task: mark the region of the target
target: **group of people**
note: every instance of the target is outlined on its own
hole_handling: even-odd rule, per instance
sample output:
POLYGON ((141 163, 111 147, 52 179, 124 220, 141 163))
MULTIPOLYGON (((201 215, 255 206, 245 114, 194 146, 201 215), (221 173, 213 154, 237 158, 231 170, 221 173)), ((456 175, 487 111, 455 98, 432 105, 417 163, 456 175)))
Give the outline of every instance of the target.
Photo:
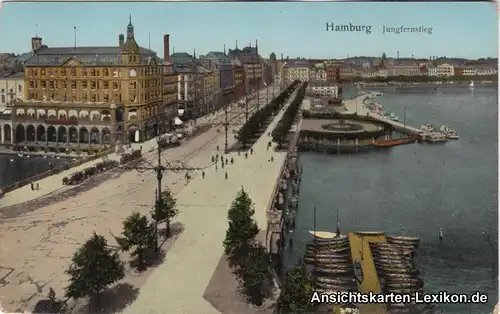
POLYGON ((32 191, 39 190, 39 183, 36 183, 36 184, 32 182, 31 181, 30 186, 32 191))

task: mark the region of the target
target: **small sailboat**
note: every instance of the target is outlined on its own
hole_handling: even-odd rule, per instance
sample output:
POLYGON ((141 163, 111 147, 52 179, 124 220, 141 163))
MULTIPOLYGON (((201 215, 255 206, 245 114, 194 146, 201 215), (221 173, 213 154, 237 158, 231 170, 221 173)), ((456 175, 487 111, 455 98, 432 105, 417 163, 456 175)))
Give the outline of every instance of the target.
POLYGON ((474 81, 471 81, 469 85, 469 88, 474 88, 474 81))

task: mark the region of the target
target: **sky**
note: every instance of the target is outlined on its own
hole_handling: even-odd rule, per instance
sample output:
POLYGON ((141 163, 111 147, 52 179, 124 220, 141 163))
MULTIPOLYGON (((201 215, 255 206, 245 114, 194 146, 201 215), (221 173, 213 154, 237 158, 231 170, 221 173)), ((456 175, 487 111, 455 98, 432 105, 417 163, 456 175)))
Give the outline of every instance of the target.
POLYGON ((130 14, 135 28, 135 36, 139 45, 156 51, 163 58, 163 34, 170 33, 171 51, 201 54, 235 47, 237 40, 239 49, 258 40, 259 53, 266 58, 272 51, 280 58, 281 53, 292 58, 341 58, 356 56, 381 56, 383 52, 389 57, 396 57, 398 52, 401 57, 420 57, 439 56, 473 58, 498 57, 498 22, 496 9, 491 3, 477 2, 425 2, 412 3, 382 2, 349 3, 343 2, 228 2, 198 3, 176 2, 116 3, 16 3, 4 3, 0 11, 0 52, 24 53, 30 51, 30 38, 37 33, 49 47, 74 46, 74 26, 77 26, 77 46, 117 46, 119 33, 125 33, 130 14), (371 33, 326 31, 326 23, 361 25, 371 25, 371 33), (432 34, 420 33, 382 33, 384 27, 421 27, 432 28, 432 34))

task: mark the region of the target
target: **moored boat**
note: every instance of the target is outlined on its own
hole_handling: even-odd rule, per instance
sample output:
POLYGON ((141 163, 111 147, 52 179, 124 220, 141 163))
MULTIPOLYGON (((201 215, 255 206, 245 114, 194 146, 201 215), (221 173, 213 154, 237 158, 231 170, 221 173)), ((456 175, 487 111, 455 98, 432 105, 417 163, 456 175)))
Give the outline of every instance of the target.
POLYGON ((327 289, 333 291, 339 291, 346 292, 357 291, 358 289, 355 283, 349 284, 341 284, 335 285, 337 284, 331 284, 320 282, 316 282, 316 286, 318 286, 320 288, 327 289))
POLYGON ((353 269, 352 268, 336 269, 320 267, 315 267, 315 270, 318 272, 336 274, 342 274, 353 273, 353 269))
POLYGON ((351 260, 346 258, 314 258, 314 256, 305 256, 304 259, 305 262, 309 264, 314 263, 320 264, 324 264, 333 263, 331 264, 338 263, 351 263, 351 260))
POLYGON ((418 245, 420 240, 418 237, 400 236, 386 236, 387 241, 390 243, 394 242, 401 243, 405 243, 414 244, 418 245))
POLYGON ((324 283, 331 284, 344 285, 355 284, 356 282, 354 278, 346 277, 345 278, 339 277, 333 278, 327 277, 323 277, 319 276, 314 279, 318 282, 322 282, 324 283))

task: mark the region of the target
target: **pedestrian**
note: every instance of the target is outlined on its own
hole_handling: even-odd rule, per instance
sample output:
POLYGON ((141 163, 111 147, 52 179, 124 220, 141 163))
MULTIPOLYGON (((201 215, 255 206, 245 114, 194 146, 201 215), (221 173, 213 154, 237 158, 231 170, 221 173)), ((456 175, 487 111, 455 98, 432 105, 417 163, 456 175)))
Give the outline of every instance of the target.
POLYGON ((293 241, 291 237, 289 239, 289 243, 291 249, 293 246, 293 241))
POLYGON ((249 153, 245 152, 245 158, 248 158, 248 154, 249 153))
POLYGON ((250 151, 251 154, 253 154, 253 148, 251 148, 250 151))
POLYGON ((202 179, 206 178, 205 177, 205 173, 206 172, 202 171, 202 179))
POLYGON ((221 159, 221 167, 223 170, 224 166, 224 163, 221 159))
POLYGON ((215 162, 215 158, 213 155, 211 158, 212 163, 215 162))
POLYGON ((32 192, 34 189, 34 183, 32 182, 30 184, 32 192))
POLYGON ((36 183, 36 190, 39 190, 39 183, 36 183))
POLYGON ((216 148, 217 150, 218 152, 219 150, 219 146, 218 144, 216 148))
POLYGON ((215 166, 215 170, 218 171, 218 166, 216 162, 215 166))
POLYGON ((234 162, 234 158, 232 156, 230 161, 232 165, 234 162))
POLYGON ((272 163, 274 160, 273 156, 272 155, 270 159, 272 163))
POLYGON ((229 173, 225 172, 225 177, 226 181, 228 178, 228 174, 229 173))
POLYGON ((228 164, 228 160, 227 157, 225 161, 226 165, 228 164))

